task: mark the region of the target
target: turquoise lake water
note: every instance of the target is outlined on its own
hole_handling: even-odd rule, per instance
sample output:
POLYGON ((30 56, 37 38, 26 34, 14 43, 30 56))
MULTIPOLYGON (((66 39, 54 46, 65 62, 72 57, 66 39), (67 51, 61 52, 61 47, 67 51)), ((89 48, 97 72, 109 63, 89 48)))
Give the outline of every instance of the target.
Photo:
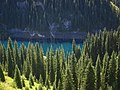
MULTIPOLYGON (((73 51, 72 50, 72 43, 70 42, 59 42, 61 43, 57 42, 58 43, 51 42, 53 43, 44 42, 40 43, 42 42, 38 42, 40 47, 41 45, 44 51, 44 54, 46 54, 47 49, 51 48, 51 46, 54 51, 58 48, 64 48, 65 53, 73 51)), ((18 46, 19 48, 21 44, 24 43, 24 46, 25 44, 27 48, 29 41, 16 41, 18 42, 18 46)), ((3 45, 4 44, 5 47, 7 47, 7 41, 1 41, 3 45)), ((75 45, 80 46, 81 49, 83 47, 83 43, 78 43, 75 45)), ((35 45, 36 42, 30 42, 33 43, 35 45)))

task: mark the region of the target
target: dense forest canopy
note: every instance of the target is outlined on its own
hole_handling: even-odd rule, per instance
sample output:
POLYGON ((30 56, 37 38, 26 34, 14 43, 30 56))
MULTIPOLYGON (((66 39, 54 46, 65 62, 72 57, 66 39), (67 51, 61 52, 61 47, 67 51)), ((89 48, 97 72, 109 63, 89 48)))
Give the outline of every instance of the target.
MULTIPOLYGON (((15 40, 14 43, 9 37, 7 47, 5 47, 1 42, 0 45, 0 80, 3 82, 8 82, 7 77, 8 79, 8 76, 14 79, 15 84, 13 88, 17 88, 24 89, 24 87, 32 90, 114 90, 119 90, 120 86, 120 26, 118 29, 113 31, 109 31, 109 32, 105 30, 102 32, 90 35, 89 33, 82 49, 76 45, 75 40, 73 40, 72 47, 72 52, 68 52, 67 54, 64 53, 64 49, 57 48, 55 52, 54 52, 52 48, 48 49, 45 56, 42 46, 41 48, 37 42, 34 46, 32 43, 29 43, 28 47, 27 47, 23 44, 22 43, 18 49, 18 44, 15 40), (39 87, 35 86, 37 82, 38 85, 39 83, 39 87), (25 83, 28 80, 29 84, 25 83), (35 89, 33 88, 35 87, 37 88, 35 89)), ((1 87, 3 83, 0 82, 0 87, 4 90, 5 87, 1 87)))
POLYGON ((1 0, 0 3, 0 24, 7 26, 7 28, 11 29, 12 28, 18 28, 24 30, 28 30, 44 32, 49 32, 50 30, 59 31, 69 31, 94 31, 102 29, 105 27, 108 29, 113 29, 117 28, 120 24, 120 1, 118 0, 1 0))

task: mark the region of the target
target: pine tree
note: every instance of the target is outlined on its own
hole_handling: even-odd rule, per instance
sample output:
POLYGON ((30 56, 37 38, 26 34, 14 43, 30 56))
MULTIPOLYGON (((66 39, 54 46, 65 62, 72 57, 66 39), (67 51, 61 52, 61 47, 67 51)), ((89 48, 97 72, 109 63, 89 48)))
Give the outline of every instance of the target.
POLYGON ((87 66, 86 70, 85 71, 85 77, 83 86, 84 90, 95 90, 95 75, 93 67, 91 61, 90 61, 87 66))
POLYGON ((5 82, 5 77, 2 69, 0 65, 0 81, 5 82))
POLYGON ((16 65, 15 69, 14 80, 16 84, 17 88, 23 89, 22 88, 21 76, 20 71, 17 65, 16 65))
POLYGON ((8 51, 7 61, 8 59, 8 76, 13 78, 14 74, 14 64, 13 57, 12 57, 10 48, 9 47, 7 53, 8 51), (12 73, 11 71, 12 69, 12 73))
POLYGON ((115 59, 116 55, 114 51, 113 52, 111 56, 111 58, 109 62, 108 73, 108 84, 113 87, 113 90, 115 90, 116 82, 116 57, 115 59))
POLYGON ((7 50, 8 54, 7 52, 8 57, 7 55, 8 67, 8 76, 13 78, 14 76, 15 64, 14 60, 13 53, 12 41, 9 37, 8 42, 7 50), (11 71, 12 69, 12 73, 11 71))
POLYGON ((28 81, 29 77, 29 76, 31 72, 30 65, 30 61, 29 63, 28 56, 26 61, 24 61, 24 63, 23 70, 25 71, 23 71, 25 76, 27 79, 28 81))
POLYGON ((101 85, 100 86, 101 79, 100 75, 101 69, 100 59, 99 55, 98 55, 95 68, 95 84, 96 88, 95 86, 96 90, 99 90, 101 85))
POLYGON ((36 63, 35 56, 34 47, 32 45, 31 54, 31 60, 32 58, 31 63, 32 75, 34 76, 36 72, 36 63))
POLYGON ((56 58, 57 64, 56 62, 57 66, 56 77, 56 87, 58 87, 58 83, 60 79, 61 81, 61 75, 60 62, 59 52, 60 51, 56 50, 56 58))
POLYGON ((73 83, 73 81, 71 73, 69 69, 67 69, 66 72, 64 79, 63 88, 63 90, 74 90, 75 89, 73 83))
POLYGON ((3 50, 2 55, 2 64, 4 69, 7 70, 7 65, 8 65, 6 52, 6 49, 3 45, 3 49, 2 52, 3 50))
POLYGON ((21 73, 21 63, 18 50, 18 45, 16 40, 14 43, 14 51, 13 49, 14 55, 14 59, 15 63, 18 67, 21 73))
POLYGON ((102 90, 106 90, 107 89, 108 75, 108 71, 107 73, 108 67, 108 61, 109 57, 107 51, 104 56, 102 64, 104 65, 102 65, 101 78, 101 88, 102 90))
POLYGON ((120 86, 120 51, 118 54, 116 64, 117 62, 117 68, 116 66, 117 70, 116 68, 117 73, 116 71, 117 77, 116 75, 117 81, 117 90, 119 90, 120 86))
POLYGON ((39 45, 40 44, 36 43, 35 48, 35 54, 36 66, 36 74, 35 75, 38 80, 39 80, 39 77, 41 73, 41 65, 42 61, 41 63, 40 56, 39 45))
POLYGON ((71 62, 72 60, 71 65, 71 71, 73 80, 73 84, 75 88, 75 90, 78 90, 78 83, 77 70, 77 61, 74 53, 72 51, 71 62))
MULTIPOLYGON (((53 52, 51 48, 50 53, 50 80, 52 85, 55 79, 54 64, 53 57, 53 52)), ((48 60, 48 62, 49 62, 49 61, 48 60)))

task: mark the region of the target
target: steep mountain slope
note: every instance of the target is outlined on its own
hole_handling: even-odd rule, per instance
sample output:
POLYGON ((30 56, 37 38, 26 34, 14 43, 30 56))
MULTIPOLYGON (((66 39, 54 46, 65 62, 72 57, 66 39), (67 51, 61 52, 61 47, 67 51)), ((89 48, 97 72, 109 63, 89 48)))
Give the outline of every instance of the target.
POLYGON ((80 31, 93 31, 101 29, 105 27, 109 29, 116 28, 120 25, 120 13, 118 13, 119 10, 118 6, 115 5, 115 4, 119 5, 119 0, 113 0, 113 2, 114 2, 112 5, 110 0, 1 0, 0 7, 0 24, 4 24, 5 25, 9 28, 18 28, 24 30, 38 31, 42 32, 57 31, 63 32, 80 31), (114 4, 116 8, 117 6, 118 10, 117 12, 116 9, 114 9, 113 4, 114 4))

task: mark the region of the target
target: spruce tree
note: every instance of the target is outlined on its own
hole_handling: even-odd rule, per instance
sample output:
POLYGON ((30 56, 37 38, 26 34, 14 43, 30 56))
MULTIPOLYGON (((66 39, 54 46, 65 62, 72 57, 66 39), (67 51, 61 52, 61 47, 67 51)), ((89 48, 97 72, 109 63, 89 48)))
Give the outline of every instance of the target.
POLYGON ((74 53, 72 51, 71 62, 72 60, 71 65, 71 71, 73 80, 73 84, 75 88, 75 90, 78 90, 78 83, 77 70, 77 61, 74 53))
POLYGON ((63 90, 75 90, 73 83, 72 74, 68 68, 66 71, 66 73, 64 77, 63 90))
POLYGON ((35 56, 34 47, 32 45, 31 54, 31 60, 32 58, 31 63, 32 75, 34 76, 36 72, 36 63, 35 56))
POLYGON ((27 79, 28 81, 29 77, 29 76, 31 72, 30 65, 30 61, 29 63, 28 56, 26 61, 24 61, 24 63, 23 70, 25 71, 23 71, 25 76, 27 79))
POLYGON ((106 90, 107 89, 108 75, 108 71, 107 73, 108 67, 108 61, 109 57, 107 52, 106 52, 103 59, 102 65, 101 78, 101 88, 102 90, 106 90))
POLYGON ((13 57, 12 57, 10 48, 9 47, 7 53, 8 51, 7 61, 8 59, 8 76, 13 78, 14 74, 14 64, 13 57), (11 70, 12 70, 12 71, 11 72, 11 70))
POLYGON ((5 82, 5 77, 2 69, 0 65, 0 81, 5 82))
POLYGON ((16 65, 15 69, 14 80, 16 84, 17 88, 23 89, 22 88, 21 76, 20 71, 17 65, 16 65))
POLYGON ((116 69, 117 67, 116 71, 117 69, 116 75, 117 73, 116 79, 117 77, 117 90, 120 88, 120 50, 117 57, 117 63, 116 61, 117 66, 116 69))
POLYGON ((36 74, 35 75, 38 80, 39 80, 39 77, 41 73, 41 63, 42 63, 40 59, 40 54, 39 45, 40 44, 36 43, 35 48, 35 54, 36 66, 36 74))
POLYGON ((95 90, 95 76, 94 69, 92 65, 92 62, 90 61, 87 66, 86 70, 85 71, 85 77, 83 85, 83 89, 86 90, 95 90))
MULTIPOLYGON (((54 68, 54 63, 53 52, 51 48, 50 53, 50 81, 52 85, 55 79, 55 74, 54 70, 55 66, 54 68)), ((48 62, 49 62, 49 61, 48 60, 48 62)))
POLYGON ((109 62, 108 73, 108 84, 113 87, 113 90, 115 90, 116 84, 116 55, 114 51, 113 52, 111 56, 111 58, 109 62))
POLYGON ((101 69, 100 59, 99 55, 98 55, 95 68, 95 86, 96 90, 99 90, 101 85, 100 86, 101 79, 100 75, 101 69))
POLYGON ((56 59, 57 63, 56 61, 57 66, 56 77, 56 87, 58 87, 58 83, 60 79, 61 81, 61 74, 60 63, 60 59, 59 52, 60 51, 56 50, 56 59))
POLYGON ((18 67, 21 73, 21 63, 18 50, 18 45, 16 40, 14 43, 14 51, 13 49, 14 55, 14 59, 15 63, 18 67))

